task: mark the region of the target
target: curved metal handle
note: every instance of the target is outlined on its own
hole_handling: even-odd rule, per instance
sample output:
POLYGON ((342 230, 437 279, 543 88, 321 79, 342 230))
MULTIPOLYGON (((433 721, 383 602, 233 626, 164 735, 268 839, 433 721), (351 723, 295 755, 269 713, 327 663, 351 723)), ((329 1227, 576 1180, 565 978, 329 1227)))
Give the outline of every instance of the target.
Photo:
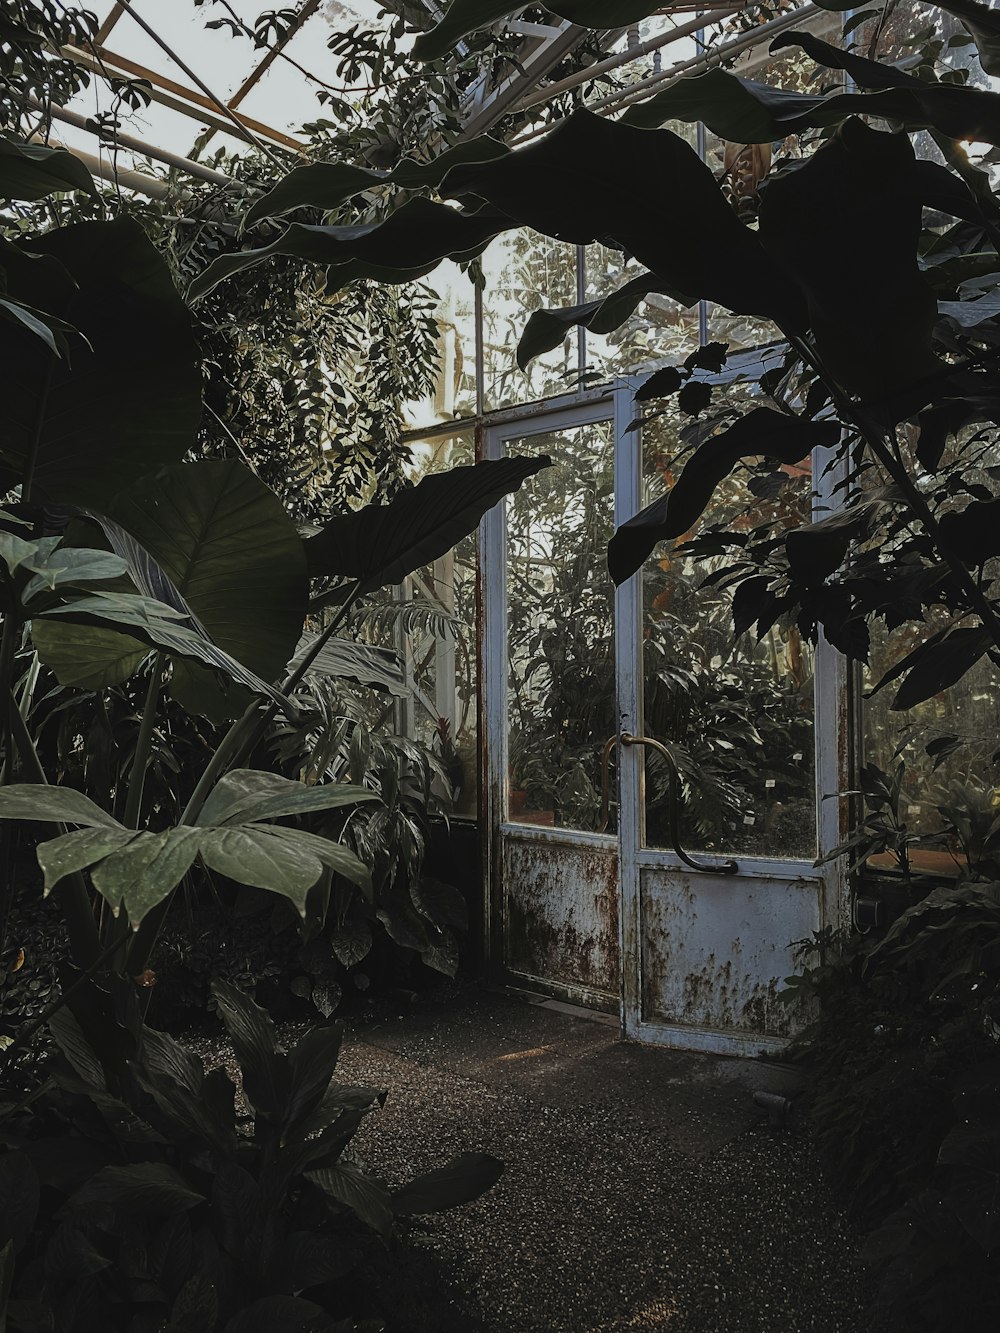
POLYGON ((603 748, 601 761, 602 783, 601 819, 597 832, 606 833, 610 817, 610 761, 611 755, 619 739, 616 734, 608 739, 603 748))
MULTIPOLYGON (((669 774, 668 805, 668 819, 671 844, 675 853, 683 863, 694 870, 719 874, 733 874, 738 872, 738 863, 731 858, 717 862, 708 861, 702 858, 696 859, 682 849, 680 842, 680 775, 675 759, 666 745, 651 737, 636 736, 630 733, 623 733, 617 738, 612 738, 605 747, 605 755, 616 739, 626 746, 647 746, 656 751, 666 762, 669 774)), ((605 761, 605 787, 607 784, 607 761, 605 761)))

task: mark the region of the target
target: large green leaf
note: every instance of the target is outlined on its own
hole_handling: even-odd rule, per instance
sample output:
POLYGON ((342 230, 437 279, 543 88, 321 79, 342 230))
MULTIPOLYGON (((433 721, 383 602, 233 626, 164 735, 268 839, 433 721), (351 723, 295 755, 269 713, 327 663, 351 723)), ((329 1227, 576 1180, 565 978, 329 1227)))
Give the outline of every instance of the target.
POLYGON ((15 819, 31 821, 63 823, 119 829, 121 825, 85 795, 71 788, 53 785, 11 784, 0 787, 0 819, 15 819))
POLYGON ((73 587, 117 579, 127 572, 128 564, 117 556, 104 551, 74 548, 60 545, 40 568, 39 563, 29 566, 37 571, 20 592, 23 603, 30 603, 33 598, 61 587, 73 587))
POLYGON ((985 72, 994 76, 1000 76, 1000 13, 994 8, 975 0, 935 0, 936 7, 960 19, 974 39, 978 50, 981 64, 985 72))
POLYGON ((97 1172, 65 1205, 67 1211, 90 1212, 95 1206, 105 1206, 146 1217, 158 1218, 171 1216, 190 1210, 205 1198, 190 1187, 180 1174, 167 1164, 149 1162, 131 1165, 106 1167, 97 1172))
POLYGON ((306 1118, 312 1114, 321 1103, 332 1081, 344 1035, 344 1024, 340 1021, 312 1028, 302 1037, 288 1056, 288 1066, 290 1079, 289 1096, 284 1119, 284 1130, 294 1132, 306 1118))
POLYGON ((279 893, 288 898, 304 918, 308 892, 323 872, 323 862, 312 850, 277 835, 265 826, 244 825, 242 826, 202 830, 199 842, 202 859, 209 868, 238 882, 279 893))
POLYGON ((579 109, 539 140, 496 161, 455 168, 445 179, 440 190, 451 197, 474 193, 517 222, 564 241, 583 245, 599 239, 612 241, 640 261, 671 288, 688 293, 688 298, 718 301, 734 312, 768 316, 794 328, 804 326, 804 309, 779 260, 765 253, 756 234, 738 220, 712 173, 690 145, 668 130, 645 131, 579 109), (637 206, 637 182, 641 182, 641 206, 637 206))
POLYGON ((141 832, 120 849, 113 851, 93 868, 91 875, 94 885, 115 910, 123 902, 130 923, 134 929, 146 914, 173 891, 190 869, 200 849, 200 831, 195 828, 180 826, 159 833, 141 832))
POLYGON ((268 1013, 235 986, 220 980, 211 982, 211 990, 243 1074, 245 1088, 254 1107, 268 1114, 283 1115, 287 1105, 291 1086, 291 1076, 288 1059, 279 1048, 273 1023, 268 1013))
POLYGON ((505 495, 519 488, 526 479, 551 463, 545 456, 498 460, 459 467, 424 478, 416 487, 402 491, 387 505, 374 504, 330 519, 321 532, 307 539, 305 546, 311 572, 316 575, 338 575, 360 580, 366 592, 401 581, 405 576, 449 551, 457 542, 474 531, 483 515, 505 495))
POLYGON ((456 144, 427 163, 404 157, 391 171, 376 171, 345 163, 315 163, 295 168, 252 206, 243 224, 248 228, 264 218, 280 215, 302 205, 332 211, 358 193, 383 185, 395 185, 412 191, 437 186, 451 167, 467 162, 481 161, 506 154, 511 150, 503 143, 487 135, 456 144))
POLYGON ((941 693, 953 685, 983 657, 992 646, 991 634, 980 626, 961 626, 932 637, 908 654, 882 677, 870 693, 876 693, 901 675, 905 677, 890 706, 893 711, 904 711, 941 693))
MULTIPOLYGON (((395 651, 349 639, 332 637, 324 644, 308 669, 308 674, 326 677, 359 685, 398 697, 408 697, 410 691, 405 681, 403 663, 395 651)), ((314 644, 317 636, 312 634, 304 634, 300 641, 295 655, 288 664, 288 671, 294 671, 314 644)))
MULTIPOLYGON (((512 4, 507 0, 453 0, 445 14, 433 29, 418 36, 414 43, 413 54, 418 60, 431 60, 446 55, 460 38, 518 12, 526 7, 522 4, 512 4)), ((551 12, 580 26, 606 29, 633 24, 655 12, 658 6, 650 0, 556 0, 546 6, 551 12)))
POLYGON ((33 202, 55 192, 82 190, 96 197, 98 193, 94 179, 89 171, 79 159, 65 149, 48 147, 0 136, 0 199, 33 202))
POLYGON ((269 826, 249 825, 248 828, 267 827, 274 838, 284 841, 290 845, 317 858, 325 868, 346 878, 360 887, 367 898, 371 898, 371 875, 369 869, 350 849, 332 840, 304 830, 275 825, 269 826))
POLYGON ((357 1167, 345 1162, 339 1162, 327 1167, 307 1172, 306 1176, 338 1204, 351 1210, 365 1223, 381 1234, 387 1235, 391 1229, 393 1220, 393 1209, 388 1192, 378 1183, 362 1173, 357 1167))
MULTIPOLYGON (((279 692, 215 644, 203 631, 183 622, 184 614, 163 603, 144 596, 119 593, 95 594, 48 609, 43 615, 47 619, 91 624, 95 621, 126 627, 154 647, 162 649, 176 658, 190 659, 224 673, 235 682, 250 691, 268 697, 281 711, 292 711, 289 701, 279 692)), ((117 650, 111 647, 112 660, 119 660, 117 650)))
POLYGON ((659 542, 682 536, 690 530, 706 508, 716 487, 734 468, 742 457, 765 456, 786 464, 798 463, 816 446, 836 444, 841 428, 835 423, 821 423, 785 415, 766 408, 757 408, 700 446, 689 459, 673 488, 618 528, 608 547, 608 567, 616 586, 634 574, 659 542))
POLYGON ((230 826, 280 818, 320 810, 337 808, 377 799, 373 793, 362 787, 334 783, 310 786, 267 771, 240 769, 231 771, 221 778, 207 798, 197 819, 198 825, 204 827, 230 826))
POLYGON ((837 92, 824 96, 778 89, 716 69, 699 76, 680 80, 627 110, 621 122, 640 128, 655 128, 675 119, 690 123, 703 122, 720 137, 737 142, 768 142, 807 130, 834 126, 854 113, 898 122, 910 129, 931 128, 953 137, 995 142, 1000 134, 1000 98, 981 89, 946 83, 930 83, 899 70, 841 50, 807 34, 795 32, 777 38, 773 48, 800 44, 818 62, 846 70, 865 92, 837 92))
POLYGON ((932 127, 951 138, 1000 142, 1000 97, 977 88, 948 83, 931 83, 909 74, 893 65, 873 61, 834 46, 806 32, 794 31, 782 34, 771 43, 772 51, 797 45, 819 64, 846 72, 861 89, 871 90, 872 95, 858 101, 853 108, 855 112, 902 122, 909 128, 932 127))
POLYGON ((83 223, 47 232, 20 245, 3 247, 2 262, 7 274, 8 297, 50 314, 80 330, 88 342, 73 338, 71 357, 55 358, 39 339, 27 339, 10 324, 0 322, 0 350, 5 378, 4 425, 0 438, 0 478, 11 485, 31 473, 31 499, 102 504, 139 475, 181 458, 193 444, 201 410, 201 379, 190 317, 173 284, 166 265, 137 222, 122 218, 112 222, 83 223))
POLYGON ((517 364, 524 370, 533 358, 561 344, 573 326, 581 326, 596 334, 606 334, 615 330, 631 316, 646 297, 653 293, 667 296, 685 306, 695 305, 695 299, 666 286, 661 279, 648 272, 637 276, 606 298, 572 307, 540 309, 531 314, 522 332, 517 348, 517 364))
POLYGON ((419 1177, 392 1195, 392 1206, 397 1216, 419 1215, 443 1211, 470 1202, 490 1189, 498 1181, 504 1170, 504 1162, 490 1154, 472 1152, 462 1154, 445 1165, 419 1177))
POLYGON ((397 209, 384 222, 353 226, 313 226, 295 223, 268 246, 218 256, 193 282, 188 292, 193 300, 201 297, 227 277, 275 255, 293 257, 331 268, 331 283, 340 286, 347 279, 369 276, 385 282, 405 283, 431 270, 443 257, 473 257, 495 236, 516 224, 492 208, 468 214, 418 196, 397 209), (341 268, 347 271, 339 278, 341 268))
POLYGON ((770 182, 760 208, 760 236, 769 252, 791 272, 807 299, 810 324, 820 357, 829 372, 851 392, 876 403, 933 375, 941 366, 930 345, 937 309, 933 293, 918 267, 916 250, 923 220, 913 146, 905 134, 880 133, 851 118, 835 137, 797 168, 770 182), (844 320, 844 309, 865 310, 864 319, 844 320))
POLYGON ((150 652, 149 646, 140 640, 95 625, 62 623, 40 617, 32 623, 32 640, 41 660, 51 669, 61 684, 88 690, 107 689, 119 684, 134 675, 150 652))
MULTIPOLYGON (((214 460, 169 467, 129 488, 109 511, 118 528, 105 522, 105 532, 116 552, 128 561, 134 579, 142 591, 192 614, 213 643, 266 683, 280 676, 299 639, 309 594, 303 543, 280 501, 242 462, 214 460)), ((191 711, 205 712, 217 722, 242 713, 246 697, 228 699, 214 673, 186 664, 174 672, 171 691, 191 711)))
POLYGON ((138 836, 137 831, 120 827, 89 827, 68 832, 37 847, 37 858, 44 875, 44 894, 48 894, 65 876, 88 868, 112 853, 119 850, 138 836))

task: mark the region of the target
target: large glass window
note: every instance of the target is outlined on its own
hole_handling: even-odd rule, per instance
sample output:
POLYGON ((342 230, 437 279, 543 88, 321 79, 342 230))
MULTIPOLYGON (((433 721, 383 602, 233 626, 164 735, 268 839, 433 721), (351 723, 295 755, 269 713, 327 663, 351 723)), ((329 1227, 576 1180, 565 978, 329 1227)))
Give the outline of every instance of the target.
POLYGON ((614 449, 611 423, 600 423, 509 442, 509 452, 548 453, 555 463, 508 501, 507 514, 509 819, 513 821, 591 831, 600 831, 602 748, 615 730, 614 588, 607 570, 606 549, 613 532, 614 494, 614 449))
MULTIPOLYGON (((757 642, 749 632, 734 641, 730 595, 703 586, 712 565, 686 557, 683 542, 715 528, 728 535, 771 520, 777 531, 809 522, 812 488, 810 460, 774 473, 774 494, 749 496, 743 467, 719 486, 706 512, 672 550, 665 548, 642 568, 643 618, 644 734, 667 744, 681 773, 681 834, 688 847, 776 858, 813 858, 816 853, 814 754, 813 651, 793 624, 774 626, 757 642)), ((644 505, 662 495, 682 466, 682 421, 667 413, 645 426, 643 433, 644 505)), ((669 768, 654 751, 646 749, 645 845, 670 847, 669 768)))

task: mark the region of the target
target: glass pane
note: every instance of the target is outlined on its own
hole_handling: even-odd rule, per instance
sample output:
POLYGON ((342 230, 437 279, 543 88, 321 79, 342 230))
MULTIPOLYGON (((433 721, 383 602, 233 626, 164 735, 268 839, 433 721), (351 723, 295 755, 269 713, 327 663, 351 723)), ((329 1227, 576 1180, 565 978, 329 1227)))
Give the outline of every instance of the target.
MULTIPOLYGON (((404 733, 430 747, 445 769, 456 814, 475 817, 477 810, 478 766, 476 626, 476 536, 474 532, 441 558, 411 575, 398 591, 399 612, 397 642, 403 653, 411 696, 404 707, 404 733)), ((458 435, 411 443, 413 463, 408 475, 416 482, 428 475, 473 462, 473 438, 458 435)))
POLYGON ((420 429, 455 418, 473 416, 476 410, 475 293, 471 278, 454 262, 445 259, 416 289, 426 297, 427 314, 435 322, 438 359, 433 394, 403 406, 403 420, 407 428, 420 429))
POLYGON ((615 726, 614 591, 606 566, 606 548, 613 531, 613 433, 609 422, 574 429, 509 441, 508 453, 548 453, 556 465, 539 474, 507 503, 507 526, 509 809, 510 820, 589 831, 601 830, 601 752, 615 726))
POLYGON ((576 387, 578 359, 576 338, 571 336, 560 346, 532 361, 524 373, 516 365, 517 344, 530 314, 539 308, 577 305, 576 266, 576 247, 549 238, 525 228, 503 234, 489 246, 482 259, 485 280, 483 326, 485 385, 485 405, 488 410, 568 392, 576 387))
MULTIPOLYGON (((913 869, 939 872, 959 869, 958 847, 937 835, 946 822, 938 807, 953 805, 953 783, 970 789, 967 799, 980 800, 986 811, 996 806, 997 762, 1000 757, 1000 682, 995 665, 984 658, 954 686, 908 710, 894 713, 890 708, 898 681, 864 701, 864 760, 891 774, 902 760, 905 766, 899 814, 908 835, 927 841, 910 850, 909 857, 913 869)), ((881 621, 872 621, 871 659, 866 682, 870 689, 888 670, 933 633, 950 623, 947 615, 929 615, 927 624, 907 624, 888 634, 881 621)), ((899 864, 892 854, 878 854, 870 862, 878 869, 897 869, 899 864)))
MULTIPOLYGON (((684 849, 712 850, 753 856, 814 858, 816 845, 813 719, 813 652, 794 626, 774 627, 758 643, 748 634, 733 642, 730 594, 699 586, 714 565, 685 556, 682 542, 713 527, 737 532, 770 518, 779 530, 809 521, 812 473, 808 459, 796 467, 782 467, 776 477, 778 493, 768 500, 747 495, 744 473, 738 472, 719 487, 707 511, 675 548, 646 563, 643 573, 644 734, 667 743, 681 772, 680 829, 684 849)), ((665 415, 643 427, 644 505, 659 497, 681 468, 681 418, 665 415)), ((645 752, 645 845, 669 849, 669 772, 665 761, 647 748, 645 752)))

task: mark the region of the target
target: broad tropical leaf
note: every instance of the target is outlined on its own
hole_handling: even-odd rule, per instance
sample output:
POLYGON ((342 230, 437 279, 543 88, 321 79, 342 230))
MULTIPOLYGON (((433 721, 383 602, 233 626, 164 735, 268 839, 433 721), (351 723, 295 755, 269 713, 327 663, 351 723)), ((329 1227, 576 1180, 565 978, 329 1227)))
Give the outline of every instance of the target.
POLYGON ((901 122, 909 128, 933 127, 951 138, 1000 142, 1000 99, 996 94, 958 84, 928 83, 889 64, 883 64, 840 49, 806 32, 793 31, 782 34, 770 44, 773 51, 797 45, 817 63, 827 67, 845 71, 860 88, 872 90, 871 95, 857 101, 854 112, 901 122))
POLYGON ((635 311, 641 302, 653 293, 667 296, 685 306, 695 305, 695 299, 667 287, 661 279, 648 272, 638 276, 604 299, 568 308, 539 309, 531 314, 520 337, 517 352, 517 364, 523 371, 533 358, 561 344, 573 326, 581 326, 596 334, 608 334, 622 325, 635 311))
POLYGON ((819 423, 758 407, 699 447, 691 456, 673 488, 619 528, 608 546, 608 568, 617 586, 637 570, 659 542, 681 536, 690 530, 707 506, 715 489, 743 457, 766 456, 791 465, 803 459, 814 447, 836 444, 841 431, 837 423, 819 423))
POLYGON ((243 1074, 247 1094, 255 1108, 270 1114, 284 1114, 292 1084, 288 1058, 280 1049, 270 1015, 236 987, 219 979, 211 982, 211 990, 243 1074))
POLYGON ((394 1214, 389 1194, 382 1186, 362 1173, 356 1166, 343 1162, 306 1173, 307 1178, 317 1185, 338 1204, 351 1210, 365 1223, 381 1234, 387 1235, 391 1229, 394 1214))
POLYGON ((143 1217, 155 1218, 168 1217, 187 1211, 203 1201, 204 1197, 190 1187, 184 1179, 170 1165, 148 1162, 131 1165, 106 1167, 97 1172, 65 1205, 67 1212, 81 1211, 86 1213, 98 1205, 107 1206, 143 1217))
POLYGON ((7 297, 46 312, 81 332, 86 341, 72 339, 72 357, 56 358, 39 339, 26 338, 12 325, 0 321, 0 349, 6 382, 4 439, 0 448, 0 477, 5 489, 31 472, 31 500, 101 505, 139 475, 181 458, 193 446, 201 409, 201 379, 189 312, 174 288, 168 268, 137 222, 122 218, 111 222, 88 222, 53 230, 16 246, 4 245, 2 260, 7 279, 7 297))
POLYGON ((310 569, 314 575, 338 575, 360 580, 364 592, 401 581, 405 576, 449 551, 457 542, 474 531, 483 515, 505 495, 519 488, 526 479, 551 463, 545 456, 498 460, 459 467, 424 478, 416 487, 399 492, 387 505, 374 504, 330 519, 321 532, 304 542, 310 569))
POLYGON ((907 135, 876 132, 857 120, 849 120, 832 140, 795 170, 772 180, 765 194, 759 216, 761 239, 769 253, 786 266, 807 298, 810 322, 820 358, 831 374, 852 393, 876 402, 925 380, 941 367, 930 346, 937 311, 934 296, 917 263, 917 243, 923 223, 913 148, 907 135), (867 311, 865 319, 844 321, 844 308, 867 311), (835 212, 828 207, 831 198, 838 200, 835 212))
POLYGON ((689 299, 717 300, 733 312, 764 315, 792 328, 804 327, 804 306, 778 258, 765 253, 755 233, 739 222, 712 173, 689 144, 668 130, 644 131, 579 109, 539 140, 496 161, 454 168, 442 182, 441 193, 457 197, 473 193, 517 223, 564 241, 585 245, 599 239, 612 241, 649 268, 669 288, 687 293, 689 299), (635 205, 635 181, 643 181, 642 207, 635 205))
MULTIPOLYGON (((870 92, 837 92, 823 96, 779 89, 717 69, 677 82, 625 111, 621 123, 644 129, 656 128, 674 119, 689 123, 703 122, 718 136, 732 142, 769 143, 806 130, 833 127, 852 115, 866 115, 905 124, 908 129, 935 129, 954 137, 978 138, 991 142, 1000 131, 1000 109, 995 94, 952 84, 931 84, 902 73, 885 77, 886 66, 851 56, 860 62, 859 85, 876 89, 870 92)), ((838 49, 810 37, 809 54, 826 65, 845 55, 838 49)), ((777 40, 774 46, 798 44, 809 35, 795 33, 777 40)))
POLYGON ((384 222, 353 226, 313 226, 295 223, 268 246, 218 256, 192 283, 188 293, 193 300, 206 294, 226 278, 272 256, 284 255, 332 268, 327 288, 364 276, 385 282, 406 283, 432 270, 444 257, 474 257, 497 235, 517 224, 492 208, 468 214, 418 196, 398 208, 384 222))
POLYGON ((37 849, 37 858, 44 875, 44 891, 46 895, 67 875, 87 869, 113 852, 118 851, 138 836, 137 831, 121 827, 92 827, 72 831, 39 845, 37 849))
POLYGON ((333 783, 310 786, 267 771, 240 769, 231 771, 221 778, 208 796, 197 819, 198 826, 211 827, 239 825, 371 801, 378 798, 364 787, 333 783))
POLYGON ((32 784, 11 784, 0 787, 0 819, 15 819, 29 821, 63 823, 114 829, 123 828, 118 822, 82 793, 68 787, 32 784))
POLYGON ((470 1202, 492 1188, 504 1172, 504 1162, 489 1154, 472 1152, 460 1155, 444 1166, 419 1177, 392 1195, 392 1207, 397 1216, 419 1215, 443 1211, 470 1202))
MULTIPOLYGON (((334 637, 327 640, 306 673, 348 682, 398 697, 408 697, 410 692, 405 682, 403 664, 398 654, 391 650, 349 639, 334 637)), ((301 638, 295 655, 288 664, 287 670, 293 673, 315 642, 317 635, 305 634, 301 638)))
MULTIPOLYGON (((294 712, 289 700, 219 647, 200 630, 184 622, 185 616, 168 605, 143 596, 118 593, 100 594, 96 593, 47 610, 43 618, 91 624, 95 621, 125 627, 148 643, 178 658, 188 658, 223 672, 239 685, 254 693, 267 697, 283 712, 294 712)), ((113 659, 117 660, 116 650, 109 648, 113 659)))
MULTIPOLYGON (((309 593, 303 543, 279 499, 240 462, 233 460, 212 460, 169 467, 129 488, 107 512, 113 521, 96 514, 115 552, 126 560, 139 590, 194 617, 196 629, 258 679, 269 682, 279 677, 299 638, 309 593)), ((248 702, 242 690, 229 699, 213 673, 190 663, 175 664, 171 691, 189 711, 203 712, 217 722, 239 715, 248 702)))
POLYGON ((200 831, 194 828, 180 826, 158 833, 140 832, 121 848, 110 853, 93 868, 91 877, 95 887, 117 912, 119 904, 124 903, 129 922, 135 929, 147 913, 174 890, 190 869, 200 849, 200 831))
POLYGON ((874 694, 905 673, 905 678, 890 706, 893 711, 901 711, 912 707, 942 692, 954 684, 983 657, 992 645, 992 638, 988 631, 979 626, 961 626, 934 636, 908 654, 882 677, 870 693, 874 694))
POLYGON ((79 159, 63 148, 52 148, 0 136, 0 199, 34 202, 52 193, 80 190, 97 197, 98 191, 91 173, 79 159))
POLYGON ((384 185, 394 185, 411 191, 437 186, 451 167, 467 162, 481 161, 506 154, 511 150, 503 143, 487 135, 454 145, 427 163, 404 157, 391 171, 376 171, 345 163, 315 163, 295 168, 249 210, 243 225, 249 227, 264 218, 278 216, 302 205, 332 211, 356 194, 384 185))
POLYGON ((61 684, 88 690, 99 690, 114 687, 134 675, 151 651, 148 644, 132 637, 93 625, 64 623, 39 617, 32 622, 32 642, 41 659, 53 672, 61 684))
POLYGON ((281 837, 265 826, 256 825, 201 830, 199 845, 202 858, 209 868, 237 882, 276 892, 288 898, 304 918, 308 892, 323 872, 323 862, 311 849, 289 839, 281 837))

